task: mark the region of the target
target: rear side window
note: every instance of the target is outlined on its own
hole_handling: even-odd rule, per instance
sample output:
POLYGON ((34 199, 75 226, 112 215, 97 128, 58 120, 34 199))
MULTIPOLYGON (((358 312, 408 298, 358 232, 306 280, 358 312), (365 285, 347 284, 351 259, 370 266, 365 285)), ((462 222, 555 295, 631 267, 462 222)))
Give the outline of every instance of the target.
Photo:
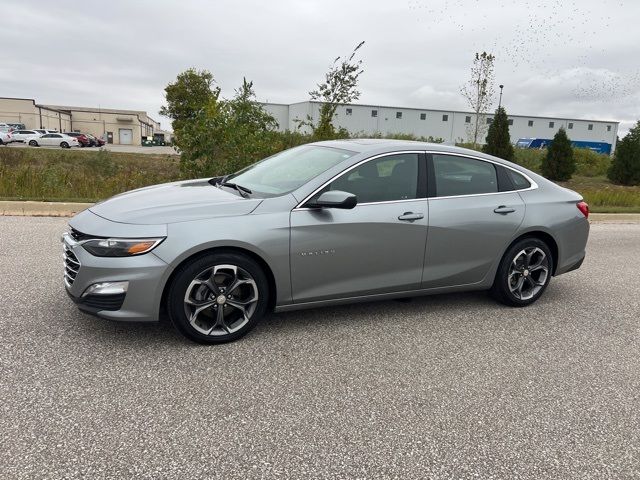
POLYGON ((435 186, 435 196, 439 197, 491 193, 498 192, 497 174, 495 166, 491 163, 465 157, 437 154, 433 154, 433 172, 432 176, 435 186))
POLYGON ((509 176, 514 186, 515 190, 527 189, 531 187, 531 183, 522 175, 510 169, 506 169, 507 173, 509 176))

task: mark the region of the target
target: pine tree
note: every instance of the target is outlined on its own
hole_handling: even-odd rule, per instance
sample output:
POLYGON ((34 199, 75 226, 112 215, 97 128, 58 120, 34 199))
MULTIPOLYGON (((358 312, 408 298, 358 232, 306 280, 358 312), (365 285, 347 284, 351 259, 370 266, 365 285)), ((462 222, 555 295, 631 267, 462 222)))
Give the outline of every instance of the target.
POLYGON ((506 160, 514 161, 514 149, 510 139, 508 119, 506 111, 503 107, 499 107, 496 111, 493 121, 490 125, 486 139, 486 143, 482 149, 483 152, 506 160))
POLYGON ((547 150, 547 155, 542 159, 541 170, 542 175, 551 180, 561 181, 565 181, 569 180, 576 169, 576 164, 574 159, 572 146, 564 128, 560 128, 554 137, 553 141, 547 150))
POLYGON ((629 132, 617 145, 613 161, 608 172, 608 178, 615 183, 625 185, 640 185, 640 120, 629 132))

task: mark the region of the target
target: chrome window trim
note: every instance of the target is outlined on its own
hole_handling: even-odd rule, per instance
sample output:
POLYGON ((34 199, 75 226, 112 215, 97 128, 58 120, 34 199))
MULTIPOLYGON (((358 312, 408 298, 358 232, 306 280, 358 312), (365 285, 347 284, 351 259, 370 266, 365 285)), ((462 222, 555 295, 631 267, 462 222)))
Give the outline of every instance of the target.
MULTIPOLYGON (((303 210, 316 210, 318 208, 300 207, 326 186, 343 175, 363 164, 383 157, 401 154, 409 154, 413 153, 418 154, 422 154, 426 152, 423 150, 404 150, 400 151, 387 152, 369 157, 362 160, 342 171, 334 176, 319 187, 306 197, 294 207, 292 211, 303 210)), ((362 205, 382 204, 393 203, 421 200, 426 200, 427 197, 421 197, 419 198, 387 201, 359 203, 355 206, 362 205)))
POLYGON ((534 190, 539 188, 538 184, 530 177, 525 173, 518 170, 507 165, 484 158, 472 155, 455 152, 440 151, 434 150, 407 150, 405 151, 396 151, 383 153, 364 159, 341 172, 337 174, 318 188, 296 205, 292 211, 317 210, 316 208, 302 207, 307 201, 326 186, 341 176, 347 173, 353 169, 367 162, 386 156, 408 153, 446 155, 467 158, 497 165, 513 171, 521 175, 530 183, 530 187, 523 189, 517 189, 500 192, 491 192, 475 194, 471 194, 435 197, 422 197, 418 198, 389 201, 372 202, 358 203, 355 208, 360 205, 369 205, 399 203, 421 200, 430 200, 473 197, 502 194, 534 190))

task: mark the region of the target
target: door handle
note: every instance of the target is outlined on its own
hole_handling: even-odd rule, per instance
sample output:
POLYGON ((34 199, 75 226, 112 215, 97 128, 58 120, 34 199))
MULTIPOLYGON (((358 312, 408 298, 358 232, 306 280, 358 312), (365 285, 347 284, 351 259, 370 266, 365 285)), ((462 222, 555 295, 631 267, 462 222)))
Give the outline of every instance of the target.
POLYGON ((398 215, 398 219, 404 221, 412 221, 419 220, 424 218, 424 215, 421 213, 406 212, 399 216, 398 215))
POLYGON ((501 214, 506 214, 515 212, 515 209, 511 207, 507 207, 507 206, 502 205, 492 210, 496 213, 501 214))

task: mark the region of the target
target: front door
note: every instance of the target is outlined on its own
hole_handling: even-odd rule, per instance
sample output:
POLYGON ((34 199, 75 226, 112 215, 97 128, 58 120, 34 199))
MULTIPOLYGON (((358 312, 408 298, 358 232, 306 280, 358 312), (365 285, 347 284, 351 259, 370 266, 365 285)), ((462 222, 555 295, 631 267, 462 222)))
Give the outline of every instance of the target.
POLYGON ((408 290, 419 288, 423 269, 428 220, 428 203, 425 195, 426 161, 424 155, 417 152, 410 152, 376 157, 347 170, 314 196, 328 190, 340 190, 354 193, 358 199, 356 207, 350 210, 332 208, 316 209, 302 207, 291 212, 291 239, 290 249, 293 298, 296 303, 408 290))
POLYGON ((457 155, 433 154, 429 164, 430 197, 429 202, 429 234, 422 287, 429 288, 474 284, 482 281, 494 263, 499 260, 524 218, 525 206, 519 194, 500 184, 499 166, 483 160, 457 155))

